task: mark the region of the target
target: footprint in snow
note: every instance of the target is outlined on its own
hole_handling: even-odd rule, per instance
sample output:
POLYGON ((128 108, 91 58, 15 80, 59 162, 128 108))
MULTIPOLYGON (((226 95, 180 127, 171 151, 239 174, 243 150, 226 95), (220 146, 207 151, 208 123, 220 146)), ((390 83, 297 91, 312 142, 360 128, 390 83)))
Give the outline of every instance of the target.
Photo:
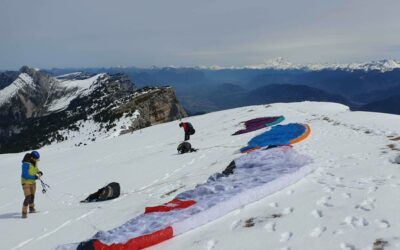
POLYGON ((344 250, 356 250, 357 248, 353 245, 349 243, 341 243, 340 246, 341 249, 344 250))
POLYGON ((390 223, 386 220, 382 219, 383 220, 376 220, 375 223, 381 228, 388 228, 390 227, 390 223))
POLYGON ((352 197, 351 193, 342 193, 342 197, 348 199, 352 197))
POLYGON ((319 237, 321 236, 323 232, 325 232, 327 228, 323 226, 319 226, 315 228, 310 234, 311 237, 319 237))
POLYGON ((324 216, 323 215, 322 211, 318 210, 314 210, 310 213, 316 218, 320 218, 324 216))
POLYGON ((360 209, 364 211, 370 211, 375 208, 374 204, 376 200, 376 199, 373 198, 369 198, 363 201, 359 204, 355 206, 356 209, 360 209))
POLYGON ((361 217, 347 216, 344 220, 343 224, 350 226, 354 228, 360 227, 364 227, 369 225, 369 223, 365 218, 361 217))
POLYGON ((316 202, 317 205, 322 206, 329 207, 333 207, 333 205, 327 202, 332 199, 331 198, 330 196, 325 196, 321 198, 316 202))
POLYGON ((343 181, 345 179, 342 177, 339 177, 335 178, 335 181, 338 182, 338 183, 343 181))
POLYGON ((378 190, 378 187, 376 186, 372 186, 374 187, 369 187, 368 189, 368 193, 372 193, 378 190))
POLYGON ((207 243, 207 249, 209 250, 214 249, 218 242, 217 240, 213 239, 211 241, 210 239, 207 243))
POLYGON ((340 235, 345 233, 341 230, 335 230, 331 233, 334 235, 340 235))
POLYGON ((273 202, 268 205, 271 207, 277 207, 280 205, 276 202, 273 202))
POLYGON ((324 188, 323 186, 323 191, 327 193, 331 193, 334 192, 335 188, 327 186, 325 186, 324 188))
POLYGON ((280 242, 286 242, 290 240, 293 235, 293 233, 291 232, 286 232, 281 234, 280 242))
POLYGON ((287 207, 289 208, 285 208, 282 212, 282 214, 289 214, 293 212, 294 210, 294 208, 292 207, 287 207))
POLYGON ((276 224, 275 222, 272 222, 268 223, 264 225, 264 230, 265 228, 267 232, 272 232, 276 231, 276 224))

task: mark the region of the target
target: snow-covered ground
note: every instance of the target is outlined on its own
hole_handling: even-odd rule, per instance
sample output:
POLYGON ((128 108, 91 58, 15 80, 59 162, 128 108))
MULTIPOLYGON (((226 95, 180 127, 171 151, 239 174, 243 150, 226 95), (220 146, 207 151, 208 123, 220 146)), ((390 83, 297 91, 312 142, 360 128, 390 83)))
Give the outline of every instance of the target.
MULTIPOLYGON (((74 125, 79 128, 79 130, 65 129, 58 131, 59 135, 63 136, 66 140, 62 145, 63 147, 67 147, 71 145, 77 146, 86 145, 99 141, 119 136, 122 133, 127 130, 138 116, 140 114, 137 109, 131 116, 126 113, 115 121, 115 126, 111 130, 107 130, 101 123, 98 123, 93 120, 93 116, 89 116, 87 120, 83 121, 83 120, 76 122, 74 125)), ((57 144, 59 142, 53 142, 53 144, 57 144)))
POLYGON ((264 130, 236 136, 230 135, 240 128, 239 122, 258 117, 285 115, 284 123, 297 122, 309 124, 312 131, 308 139, 293 146, 297 151, 312 158, 315 171, 299 182, 261 200, 234 211, 213 222, 155 246, 150 249, 368 249, 380 244, 386 249, 400 249, 400 195, 400 165, 392 162, 400 152, 400 116, 365 112, 351 112, 343 104, 303 102, 296 103, 246 107, 212 113, 185 119, 193 124, 197 130, 189 142, 200 151, 191 154, 177 155, 176 147, 183 140, 183 132, 176 121, 151 127, 129 134, 96 142, 84 147, 73 147, 68 141, 39 149, 42 156, 39 166, 44 173, 43 179, 52 187, 45 195, 41 194, 39 185, 35 202, 40 213, 28 215, 28 219, 20 219, 23 195, 20 183, 20 161, 24 154, 0 154, 0 165, 2 172, 0 212, 0 249, 53 249, 58 245, 86 240, 100 230, 109 230, 142 213, 145 206, 159 205, 170 200, 180 192, 191 189, 197 184, 205 182, 210 175, 224 169, 230 161, 240 156, 238 149, 247 144, 248 140, 264 130), (80 204, 80 200, 104 185, 115 180, 121 184, 123 194, 118 199, 100 203, 80 204))

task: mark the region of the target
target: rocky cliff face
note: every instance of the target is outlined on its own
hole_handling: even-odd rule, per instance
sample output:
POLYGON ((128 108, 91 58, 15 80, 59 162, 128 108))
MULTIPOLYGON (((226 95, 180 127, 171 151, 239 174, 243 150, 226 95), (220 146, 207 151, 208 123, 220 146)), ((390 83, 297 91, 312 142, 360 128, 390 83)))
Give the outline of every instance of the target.
POLYGON ((124 75, 120 74, 114 75, 102 74, 92 75, 77 73, 57 77, 53 77, 43 72, 25 67, 23 67, 14 81, 6 87, 0 90, 0 152, 16 152, 40 147, 51 143, 64 141, 77 146, 84 145, 100 139, 108 138, 156 124, 181 118, 188 115, 179 103, 172 88, 166 87, 136 89, 133 83, 124 75))
POLYGON ((163 123, 169 121, 179 119, 187 115, 186 113, 176 98, 175 91, 169 87, 164 88, 144 88, 134 94, 134 95, 129 97, 124 104, 118 107, 114 112, 121 115, 130 110, 137 110, 140 114, 136 120, 132 123, 130 127, 123 131, 123 133, 129 132, 155 124, 163 123))

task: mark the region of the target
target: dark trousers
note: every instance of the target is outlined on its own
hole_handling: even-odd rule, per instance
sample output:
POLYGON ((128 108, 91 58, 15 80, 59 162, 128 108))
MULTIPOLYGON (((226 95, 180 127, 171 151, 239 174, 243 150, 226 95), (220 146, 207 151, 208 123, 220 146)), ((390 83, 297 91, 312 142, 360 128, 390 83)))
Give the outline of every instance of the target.
POLYGON ((190 136, 189 132, 185 132, 185 137, 184 141, 186 141, 190 139, 190 136))

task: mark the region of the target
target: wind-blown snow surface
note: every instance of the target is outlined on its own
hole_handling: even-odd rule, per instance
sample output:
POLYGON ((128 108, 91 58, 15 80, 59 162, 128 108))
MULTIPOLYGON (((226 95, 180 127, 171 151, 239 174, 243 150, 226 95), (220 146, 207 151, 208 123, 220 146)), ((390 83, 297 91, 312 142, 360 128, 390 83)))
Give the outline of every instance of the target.
POLYGON ((19 217, 23 198, 22 189, 19 182, 21 154, 0 155, 2 174, 0 210, 0 228, 2 232, 0 239, 0 249, 53 249, 58 245, 86 240, 100 230, 107 231, 144 212, 144 207, 162 204, 170 200, 176 195, 206 181, 209 176, 224 169, 230 161, 240 156, 238 149, 263 130, 237 136, 230 135, 239 128, 239 122, 262 116, 285 115, 285 123, 296 122, 309 124, 312 131, 308 139, 294 145, 295 150, 314 159, 312 165, 316 170, 299 182, 259 201, 232 212, 222 218, 156 246, 151 249, 371 249, 380 238, 387 249, 400 249, 400 214, 398 210, 400 203, 400 165, 392 162, 400 150, 400 116, 365 112, 352 112, 341 104, 304 102, 296 103, 246 107, 187 118, 197 129, 190 141, 199 151, 191 154, 177 155, 176 148, 183 136, 183 132, 178 126, 179 121, 154 126, 130 134, 91 144, 85 147, 72 147, 66 142, 40 149, 42 157, 40 168, 46 174, 42 177, 52 187, 45 195, 41 194, 39 184, 36 201, 39 213, 29 215, 25 221, 19 217), (100 203, 80 204, 79 201, 105 184, 117 180, 121 185, 123 194, 118 199, 100 203))

